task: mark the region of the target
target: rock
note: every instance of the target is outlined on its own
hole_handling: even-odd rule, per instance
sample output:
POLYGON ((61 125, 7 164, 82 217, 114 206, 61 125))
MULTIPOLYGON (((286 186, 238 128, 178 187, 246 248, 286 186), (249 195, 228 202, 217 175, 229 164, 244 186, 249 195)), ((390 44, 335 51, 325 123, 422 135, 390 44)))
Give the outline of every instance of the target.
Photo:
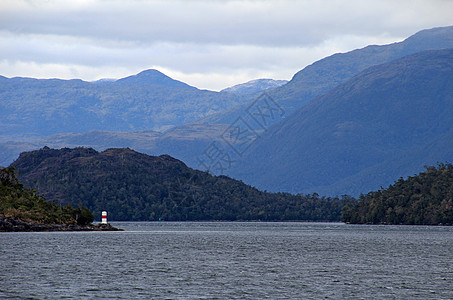
POLYGON ((101 224, 95 225, 91 224, 87 225, 69 224, 70 225, 60 224, 42 224, 27 222, 20 220, 10 218, 0 217, 0 232, 28 232, 51 231, 122 231, 122 229, 115 228, 110 224, 101 224))

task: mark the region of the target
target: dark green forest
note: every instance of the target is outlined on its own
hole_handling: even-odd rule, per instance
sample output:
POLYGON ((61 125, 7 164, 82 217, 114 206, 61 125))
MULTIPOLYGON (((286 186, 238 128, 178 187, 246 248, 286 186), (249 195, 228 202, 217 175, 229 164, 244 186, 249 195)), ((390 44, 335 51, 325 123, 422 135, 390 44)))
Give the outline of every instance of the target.
POLYGON ((357 203, 351 203, 345 206, 342 213, 342 221, 350 223, 367 224, 398 224, 421 225, 453 225, 453 165, 450 163, 441 163, 436 166, 430 166, 426 167, 426 171, 412 177, 405 179, 401 178, 388 188, 362 195, 357 203))
POLYGON ((0 168, 0 217, 13 219, 41 224, 63 224, 67 225, 71 224, 86 225, 93 222, 93 215, 87 208, 81 207, 74 209, 69 205, 61 206, 47 201, 35 191, 31 189, 27 189, 18 181, 13 166, 6 168, 0 168))
POLYGON ((179 221, 192 220, 252 220, 273 221, 296 220, 325 221, 340 221, 341 207, 356 200, 347 196, 331 198, 321 197, 317 194, 307 195, 294 195, 286 193, 267 193, 225 176, 214 176, 208 173, 191 169, 182 162, 167 155, 157 157, 139 153, 129 149, 109 149, 100 153, 90 148, 61 149, 57 150, 45 148, 35 151, 22 153, 19 159, 12 164, 18 170, 20 178, 27 186, 37 190, 49 199, 55 199, 58 204, 88 207, 98 219, 102 210, 109 211, 109 220, 121 220, 142 221, 165 220, 179 221))

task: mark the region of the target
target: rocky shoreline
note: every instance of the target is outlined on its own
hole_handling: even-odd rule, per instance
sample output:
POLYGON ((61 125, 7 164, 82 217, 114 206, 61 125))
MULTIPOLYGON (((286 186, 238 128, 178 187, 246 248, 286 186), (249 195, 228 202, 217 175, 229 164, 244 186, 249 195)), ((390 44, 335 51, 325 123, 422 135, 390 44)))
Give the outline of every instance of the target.
POLYGON ((27 222, 20 220, 2 217, 0 217, 0 232, 39 232, 62 231, 124 231, 121 229, 116 228, 109 224, 99 224, 95 225, 93 224, 85 225, 71 224, 67 225, 63 224, 42 224, 27 222))

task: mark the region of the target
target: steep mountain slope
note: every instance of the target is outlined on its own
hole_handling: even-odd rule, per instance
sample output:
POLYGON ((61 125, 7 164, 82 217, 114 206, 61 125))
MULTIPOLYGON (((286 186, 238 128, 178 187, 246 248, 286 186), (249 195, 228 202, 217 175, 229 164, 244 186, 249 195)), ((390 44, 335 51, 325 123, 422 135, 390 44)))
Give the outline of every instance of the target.
POLYGON ((453 159, 453 150, 450 146, 453 139, 453 49, 422 52, 365 70, 350 80, 326 93, 273 127, 254 143, 241 162, 237 164, 230 174, 260 188, 275 191, 280 190, 294 192, 317 192, 325 194, 342 194, 347 193, 355 195, 390 184, 397 178, 416 173, 426 164, 453 159))
POLYGON ((126 131, 149 130, 159 130, 191 122, 210 114, 228 109, 244 101, 241 96, 196 89, 184 83, 174 80, 155 70, 148 70, 135 75, 115 81, 87 82, 79 80, 60 80, 56 79, 42 80, 27 78, 0 78, 0 140, 22 140, 26 141, 58 133, 79 133, 95 130, 126 131))
POLYGON ((300 220, 339 220, 341 208, 346 204, 355 201, 350 198, 321 198, 316 195, 298 196, 283 193, 273 194, 262 192, 243 183, 224 176, 215 177, 207 173, 190 169, 182 162, 166 155, 155 157, 139 153, 129 149, 109 149, 101 153, 89 148, 64 149, 58 150, 44 148, 37 151, 23 153, 13 164, 25 184, 36 189, 45 195, 61 203, 75 205, 84 204, 98 216, 103 209, 109 211, 110 219, 117 220, 300 220))
MULTIPOLYGON (((315 62, 296 73, 288 83, 275 89, 268 91, 268 95, 281 106, 287 116, 316 97, 321 95, 340 84, 345 82, 355 75, 369 67, 385 63, 408 55, 427 50, 436 50, 449 48, 453 48, 453 26, 423 30, 409 37, 401 42, 380 46, 376 45, 372 45, 345 53, 338 53, 315 62)), ((240 116, 244 116, 244 112, 251 103, 248 103, 243 105, 239 105, 227 112, 221 112, 208 117, 202 121, 205 123, 220 123, 227 124, 231 123, 240 116)), ((251 119, 249 125, 255 128, 260 128, 251 119)), ((281 121, 278 118, 276 122, 281 121)))
POLYGON ((262 79, 255 79, 257 80, 252 80, 245 83, 239 84, 222 90, 221 92, 226 92, 236 94, 248 94, 260 92, 264 91, 269 89, 276 88, 285 84, 289 81, 285 80, 262 79))

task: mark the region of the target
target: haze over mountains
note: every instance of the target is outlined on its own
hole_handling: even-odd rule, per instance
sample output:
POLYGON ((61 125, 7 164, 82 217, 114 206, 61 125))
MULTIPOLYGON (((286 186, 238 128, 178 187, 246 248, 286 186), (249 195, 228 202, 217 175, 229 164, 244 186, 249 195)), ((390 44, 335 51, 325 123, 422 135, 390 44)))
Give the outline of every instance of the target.
POLYGON ((241 96, 198 89, 181 82, 172 79, 156 70, 147 70, 138 74, 114 81, 87 82, 79 80, 40 79, 24 78, 0 78, 0 140, 30 140, 61 133, 81 133, 93 130, 128 131, 149 130, 160 130, 195 121, 210 114, 225 110, 243 102, 241 96))
POLYGON ((421 52, 384 64, 369 68, 316 99, 264 133, 252 146, 245 156, 233 169, 230 174, 260 188, 272 191, 281 190, 296 192, 316 191, 322 194, 339 194, 344 193, 354 195, 388 185, 401 176, 413 175, 422 169, 424 165, 453 159, 453 94, 453 49, 421 52))
POLYGON ((276 88, 285 84, 289 82, 286 80, 261 79, 256 80, 248 81, 248 82, 236 85, 222 90, 221 92, 227 92, 235 94, 248 94, 260 92, 271 89, 276 88))
POLYGON ((94 148, 101 151, 108 148, 119 147, 129 147, 141 152, 153 155, 159 155, 171 153, 173 156, 186 159, 191 166, 197 168, 197 162, 196 158, 205 151, 206 147, 214 141, 221 143, 222 141, 220 133, 225 131, 229 125, 221 124, 211 124, 208 126, 205 124, 191 123, 186 125, 175 127, 163 133, 155 131, 122 132, 116 131, 102 131, 96 130, 83 133, 67 133, 54 135, 35 141, 12 141, 0 142, 0 166, 7 166, 17 158, 21 152, 39 149, 45 146, 56 148, 70 147, 72 148, 81 146, 94 148))
MULTIPOLYGON (((296 73, 288 83, 278 88, 268 91, 268 95, 281 106, 287 116, 310 101, 349 79, 355 75, 369 67, 391 61, 395 59, 421 51, 430 50, 453 48, 453 26, 423 30, 409 37, 403 41, 386 45, 372 45, 345 53, 338 53, 315 62, 296 73)), ((251 103, 248 103, 238 106, 226 112, 217 113, 203 120, 206 123, 230 123, 240 116, 251 103)), ((251 121, 249 125, 255 128, 260 128, 251 121)))
MULTIPOLYGON (((424 105, 428 105, 425 98, 446 100, 451 83, 447 81, 449 69, 439 79, 445 86, 438 86, 428 78, 439 71, 423 64, 424 56, 406 61, 407 65, 393 60, 426 50, 453 48, 453 26, 420 31, 402 42, 381 46, 370 46, 345 53, 336 54, 316 62, 295 74, 291 81, 279 87, 266 90, 267 100, 279 110, 276 118, 266 118, 266 127, 257 122, 257 117, 250 114, 249 109, 260 94, 239 89, 239 93, 202 91, 166 76, 155 70, 150 70, 120 80, 89 83, 78 80, 43 80, 0 77, 0 141, 14 140, 0 143, 0 165, 10 164, 21 151, 41 148, 45 145, 56 147, 92 146, 101 151, 110 147, 129 147, 152 155, 169 154, 196 168, 200 167, 198 159, 213 142, 232 155, 236 163, 227 173, 263 189, 274 191, 311 192, 338 194, 367 192, 392 182, 399 177, 413 174, 421 170, 423 165, 451 159, 451 142, 445 129, 450 119, 445 114, 440 122, 430 109, 449 110, 448 103, 437 102, 434 108, 430 103, 427 112, 433 125, 429 128, 437 134, 424 135, 418 139, 411 137, 404 124, 415 124, 421 133, 427 129, 413 119, 426 119, 419 111, 404 111, 396 103, 407 108, 408 93, 424 105), (248 126, 246 132, 253 145, 238 156, 228 144, 224 134, 240 119, 248 126), (338 92, 345 85, 351 87, 351 92, 370 100, 354 106, 353 95, 338 92), (381 111, 379 115, 368 120, 343 118, 353 113, 363 115, 370 111, 381 111), (393 62, 401 68, 407 67, 407 80, 399 80, 393 62), (367 138, 374 134, 381 139, 382 146, 376 146, 367 138), (389 123, 388 115, 404 119, 401 124, 389 123), (387 69, 374 73, 367 73, 380 64, 387 69), (391 128, 392 138, 381 132, 383 128, 391 128), (414 75, 419 67, 424 73, 418 77, 414 75), (337 131, 328 132, 333 125, 339 126, 337 131), (390 107, 398 109, 399 114, 389 111, 390 107), (382 82, 392 86, 394 90, 388 90, 382 82), (313 145, 305 149, 308 140, 313 145), (396 143, 394 139, 407 141, 396 143)), ((439 53, 440 57, 428 57, 432 62, 447 56, 439 53)))

